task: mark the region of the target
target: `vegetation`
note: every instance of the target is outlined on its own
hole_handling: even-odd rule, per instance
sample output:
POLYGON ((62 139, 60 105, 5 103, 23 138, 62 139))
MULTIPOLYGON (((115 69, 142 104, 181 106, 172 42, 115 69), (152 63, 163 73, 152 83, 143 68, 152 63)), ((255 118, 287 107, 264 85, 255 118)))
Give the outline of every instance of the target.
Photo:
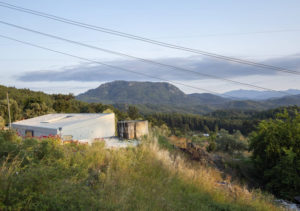
POLYGON ((233 134, 229 134, 228 131, 224 130, 221 130, 218 135, 216 139, 217 149, 219 151, 225 152, 231 154, 241 153, 247 150, 248 148, 248 143, 246 139, 244 137, 239 131, 235 131, 233 134))
POLYGON ((134 106, 129 106, 128 110, 128 114, 129 118, 134 119, 138 119, 140 116, 138 109, 134 106))
POLYGON ((5 121, 1 115, 0 117, 0 130, 4 128, 5 126, 5 121))
POLYGON ((277 114, 282 113, 285 109, 290 115, 294 115, 294 110, 300 111, 300 107, 294 106, 288 107, 281 107, 264 111, 257 111, 251 110, 247 111, 237 110, 220 110, 212 112, 206 115, 201 115, 178 113, 158 113, 146 115, 144 117, 154 124, 159 126, 165 124, 170 128, 173 134, 180 135, 186 134, 189 131, 198 131, 208 133, 211 131, 215 131, 216 128, 227 130, 231 134, 236 131, 240 131, 244 135, 248 135, 255 130, 259 122, 264 119, 275 118, 277 114))
MULTIPOLYGON (((224 115, 228 119, 247 118, 251 116, 255 122, 261 121, 250 137, 250 147, 247 138, 238 131, 234 130, 235 125, 231 125, 233 132, 222 129, 218 131, 218 127, 212 130, 214 126, 224 127, 224 124, 206 124, 213 121, 212 119, 193 115, 183 115, 177 114, 173 115, 165 114, 159 114, 148 116, 151 121, 158 125, 162 125, 166 122, 171 128, 171 133, 187 138, 195 146, 199 146, 209 152, 216 154, 222 158, 221 162, 225 169, 227 164, 240 178, 247 179, 246 183, 250 186, 261 187, 274 194, 278 197, 294 201, 294 197, 300 195, 300 134, 300 120, 299 107, 292 107, 275 109, 263 112, 254 112, 244 113, 239 117, 238 113, 233 112, 231 117, 227 112, 218 113, 217 115, 224 115), (209 133, 209 137, 202 136, 200 132, 194 131, 196 126, 203 133, 209 133), (249 148, 250 152, 246 152, 249 148), (252 161, 248 158, 252 157, 252 161), (180 133, 177 132, 181 129, 180 133)), ((164 138, 159 141, 166 148, 170 148, 164 138)))
MULTIPOLYGON (((300 108, 296 106, 278 108, 266 111, 242 110, 218 110, 205 115, 201 115, 178 113, 156 113, 142 116, 136 106, 126 105, 125 113, 111 106, 98 103, 87 103, 76 100, 72 94, 66 95, 48 95, 41 92, 35 92, 25 89, 17 89, 0 86, 0 130, 8 120, 6 92, 10 93, 10 104, 13 121, 55 112, 80 113, 114 112, 119 120, 145 118, 165 132, 156 135, 151 141, 135 149, 112 151, 106 150, 99 142, 93 146, 60 145, 59 141, 54 137, 40 140, 30 139, 22 141, 11 131, 1 132, 0 137, 0 203, 0 209, 16 209, 20 208, 31 209, 63 209, 64 204, 73 200, 78 200, 72 207, 78 209, 115 209, 125 206, 125 209, 148 209, 147 197, 154 200, 158 209, 172 209, 177 206, 181 208, 191 209, 202 205, 192 203, 191 207, 184 205, 184 200, 199 200, 203 202, 203 195, 209 194, 208 204, 203 205, 206 210, 216 205, 221 209, 238 209, 241 204, 251 202, 247 199, 244 203, 235 198, 237 205, 232 205, 227 197, 221 194, 222 200, 215 199, 215 193, 208 189, 203 189, 198 180, 193 183, 186 182, 187 177, 177 169, 164 166, 157 170, 157 158, 163 150, 154 151, 153 139, 157 139, 160 147, 172 153, 176 150, 167 137, 172 134, 190 142, 192 147, 196 146, 194 152, 203 150, 220 157, 225 159, 221 163, 237 169, 246 178, 252 183, 261 182, 264 188, 281 198, 293 200, 294 196, 300 195, 300 138, 300 116, 297 112, 300 108), (120 183, 122 173, 137 179, 143 178, 151 183, 148 192, 143 193, 136 185, 144 187, 146 181, 137 182, 128 178, 125 179, 126 184, 120 183), (147 168, 145 162, 154 168, 154 174, 150 171, 140 172, 138 168, 147 168), (163 176, 170 179, 164 184, 151 177, 157 173, 160 180, 164 181, 163 176), (178 198, 181 194, 183 199, 172 201, 172 190, 179 194, 173 196, 178 198), (167 198, 162 194, 157 194, 154 182, 160 186, 159 191, 165 194, 167 198), (248 146, 247 135, 256 130, 250 137, 250 147, 248 146), (104 154, 101 161, 97 158, 96 153, 104 154), (73 196, 65 195, 68 191, 75 192, 73 196), (121 200, 117 198, 117 191, 122 195, 121 200), (131 203, 137 203, 133 200, 139 201, 135 208, 131 203), (133 161, 136 156, 142 160, 133 161), (58 187, 65 182, 66 187, 58 187), (59 195, 54 195, 57 187, 59 195), (102 195, 111 196, 111 200, 102 195), (95 187, 88 182, 96 183, 95 187), (248 157, 253 153, 251 161, 248 157), (152 189, 155 194, 150 196, 152 189), (46 177, 40 179, 40 174, 46 177), (188 188, 195 186, 199 189, 188 188), (97 200, 100 196, 105 198, 97 200), (130 166, 135 166, 130 171, 130 166), (53 203, 58 208, 52 207, 53 203), (66 177, 60 178, 60 174, 66 177), (208 137, 202 136, 207 133, 208 137), (80 196, 85 194, 86 198, 80 196), (249 148, 250 152, 245 152, 249 148), (97 161, 92 161, 96 157, 97 161), (25 185, 29 181, 29 186, 25 185)), ((201 174, 194 166, 189 166, 193 172, 201 174)), ((210 188, 217 185, 217 178, 210 188)), ((166 157, 171 160, 177 157, 166 157)))
POLYGON ((300 95, 288 96, 276 99, 271 99, 262 101, 240 100, 234 100, 207 93, 199 94, 185 94, 175 86, 169 83, 124 81, 116 81, 103 84, 97 88, 89 90, 86 92, 77 96, 77 99, 87 102, 99 102, 107 104, 111 104, 126 112, 128 105, 136 105, 142 114, 152 114, 157 112, 166 113, 204 114, 219 110, 229 109, 243 111, 251 110, 262 111, 268 109, 272 109, 281 106, 300 105, 300 95))
POLYGON ((295 111, 293 115, 285 111, 279 115, 274 119, 265 120, 260 123, 257 131, 252 134, 250 141, 250 150, 253 150, 253 160, 257 169, 263 178, 263 182, 267 190, 268 190, 282 198, 293 200, 295 196, 300 195, 300 119, 300 115, 295 111))
POLYGON ((127 113, 120 111, 112 106, 108 105, 104 105, 100 103, 87 103, 76 100, 72 94, 66 95, 58 94, 52 95, 48 95, 44 93, 31 91, 27 89, 19 89, 8 87, 0 86, 0 114, 4 119, 7 124, 8 122, 8 115, 6 95, 8 91, 10 98, 10 105, 11 115, 12 121, 14 121, 26 118, 30 118, 50 113, 97 113, 102 112, 109 109, 115 113, 118 119, 124 119, 128 118, 127 113))
POLYGON ((264 195, 257 191, 250 191, 235 184, 225 185, 219 184, 222 179, 219 173, 212 169, 188 162, 179 156, 170 156, 169 152, 158 147, 155 140, 156 136, 150 137, 139 146, 135 148, 113 150, 105 149, 103 143, 96 143, 91 146, 68 144, 62 146, 57 138, 51 137, 39 140, 29 139, 22 141, 11 131, 1 131, 0 136, 0 209, 5 210, 96 210, 100 209, 111 210, 237 210, 280 210, 272 202, 272 197, 264 195))
POLYGON ((178 130, 183 134, 189 131, 199 131, 207 133, 210 131, 214 131, 216 127, 227 130, 231 133, 238 130, 242 132, 243 134, 247 134, 251 132, 255 129, 256 122, 258 122, 257 118, 252 120, 250 119, 242 119, 223 118, 207 116, 194 115, 190 114, 180 114, 176 113, 172 114, 164 113, 156 113, 158 114, 148 115, 145 117, 154 124, 159 125, 166 124, 174 133, 178 130))

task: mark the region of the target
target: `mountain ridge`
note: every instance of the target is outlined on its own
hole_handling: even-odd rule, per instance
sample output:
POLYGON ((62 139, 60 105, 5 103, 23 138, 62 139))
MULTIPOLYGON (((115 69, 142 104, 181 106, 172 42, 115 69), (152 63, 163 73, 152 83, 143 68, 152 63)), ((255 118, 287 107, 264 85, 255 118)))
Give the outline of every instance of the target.
POLYGON ((105 83, 94 89, 91 89, 84 93, 78 95, 77 99, 88 102, 117 103, 140 104, 147 104, 151 103, 167 105, 172 104, 186 104, 188 103, 193 105, 206 103, 207 104, 218 104, 222 102, 228 101, 228 99, 215 95, 206 93, 201 94, 197 93, 191 94, 186 94, 174 85, 164 82, 147 82, 125 81, 115 81, 113 82, 105 83))
POLYGON ((284 93, 280 92, 272 91, 266 91, 248 90, 241 89, 237 90, 233 90, 228 92, 223 93, 226 95, 245 100, 266 100, 275 98, 279 98, 283 97, 288 96, 288 94, 292 95, 296 95, 300 94, 300 90, 294 89, 289 89, 284 91, 284 93), (287 94, 284 94, 285 93, 287 94))
MULTIPOLYGON (((256 100, 246 99, 236 100, 219 96, 217 95, 206 93, 200 93, 186 94, 174 85, 164 82, 148 82, 126 81, 115 81, 103 84, 96 88, 87 91, 75 97, 79 100, 87 102, 100 102, 106 104, 111 104, 122 110, 126 110, 127 104, 135 105, 140 109, 142 113, 151 113, 160 111, 163 112, 177 112, 201 114, 218 110, 230 109, 249 110, 264 110, 284 106, 296 105, 300 106, 300 94, 296 95, 286 96, 279 98, 274 97, 269 99, 256 100)), ((296 93, 300 90, 291 90, 292 92, 296 93)), ((265 92, 253 91, 256 92, 263 93, 265 92)))

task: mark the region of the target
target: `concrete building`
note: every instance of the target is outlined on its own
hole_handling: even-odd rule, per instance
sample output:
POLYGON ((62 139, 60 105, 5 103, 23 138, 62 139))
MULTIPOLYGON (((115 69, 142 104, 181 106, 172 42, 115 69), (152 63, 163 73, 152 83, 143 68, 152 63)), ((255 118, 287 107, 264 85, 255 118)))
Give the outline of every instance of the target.
POLYGON ((120 138, 129 139, 138 139, 142 137, 143 136, 148 134, 148 121, 138 120, 130 120, 128 121, 119 121, 117 124, 118 131, 118 135, 120 138))
POLYGON ((66 141, 71 140, 80 140, 78 141, 91 140, 97 138, 106 138, 110 137, 115 136, 115 116, 113 113, 101 114, 50 114, 16 122, 13 123, 12 126, 21 136, 26 137, 26 136, 39 137, 52 135, 56 135, 61 136, 62 139, 66 141))

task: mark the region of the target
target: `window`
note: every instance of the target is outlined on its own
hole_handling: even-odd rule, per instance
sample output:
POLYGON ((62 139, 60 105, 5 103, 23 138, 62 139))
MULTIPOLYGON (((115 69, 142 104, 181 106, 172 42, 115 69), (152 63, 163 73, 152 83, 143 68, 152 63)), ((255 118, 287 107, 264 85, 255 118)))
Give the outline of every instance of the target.
POLYGON ((25 137, 29 138, 34 136, 34 131, 32 130, 25 130, 25 137))

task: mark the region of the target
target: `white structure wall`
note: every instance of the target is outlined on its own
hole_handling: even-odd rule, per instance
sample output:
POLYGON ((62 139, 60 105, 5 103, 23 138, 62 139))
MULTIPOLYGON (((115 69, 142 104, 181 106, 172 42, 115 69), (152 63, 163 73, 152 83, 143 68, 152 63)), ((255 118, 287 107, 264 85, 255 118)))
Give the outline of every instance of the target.
POLYGON ((72 135, 74 140, 94 139, 97 138, 106 138, 115 136, 115 119, 114 115, 107 115, 100 118, 92 120, 85 121, 67 126, 62 128, 61 133, 62 136, 67 136, 72 135))
POLYGON ((38 117, 13 123, 12 126, 22 136, 26 136, 26 131, 33 131, 33 137, 39 137, 53 135, 58 135, 63 138, 65 136, 72 137, 73 140, 91 140, 97 138, 106 138, 115 136, 115 116, 112 112, 108 114, 51 114, 38 117))
POLYGON ((36 137, 39 137, 53 135, 53 136, 58 135, 58 130, 56 129, 51 128, 47 128, 32 126, 20 125, 12 124, 12 127, 17 130, 18 134, 21 136, 25 137, 26 134, 25 134, 27 130, 33 131, 33 135, 36 137))

